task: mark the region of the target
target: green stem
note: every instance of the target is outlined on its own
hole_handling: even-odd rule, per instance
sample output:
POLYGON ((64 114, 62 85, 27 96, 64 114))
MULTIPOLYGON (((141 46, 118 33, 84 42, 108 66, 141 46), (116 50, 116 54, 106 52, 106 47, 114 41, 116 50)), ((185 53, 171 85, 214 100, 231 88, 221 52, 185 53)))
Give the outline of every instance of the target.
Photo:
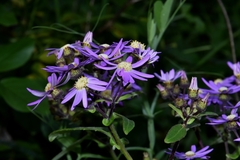
POLYGON ((134 160, 132 158, 126 149, 125 146, 122 142, 115 128, 113 123, 109 126, 110 132, 111 130, 112 135, 114 138, 117 144, 118 145, 119 145, 121 153, 124 155, 127 160, 134 160))

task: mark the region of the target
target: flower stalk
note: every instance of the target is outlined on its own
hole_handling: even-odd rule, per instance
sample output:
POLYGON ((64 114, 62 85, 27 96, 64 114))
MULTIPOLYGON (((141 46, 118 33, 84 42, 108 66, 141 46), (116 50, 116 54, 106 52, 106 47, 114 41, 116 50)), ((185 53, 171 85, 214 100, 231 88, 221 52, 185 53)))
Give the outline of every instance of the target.
POLYGON ((108 127, 117 144, 118 145, 119 145, 121 153, 124 155, 127 160, 133 160, 131 156, 126 149, 125 146, 121 140, 117 132, 113 123, 108 127))

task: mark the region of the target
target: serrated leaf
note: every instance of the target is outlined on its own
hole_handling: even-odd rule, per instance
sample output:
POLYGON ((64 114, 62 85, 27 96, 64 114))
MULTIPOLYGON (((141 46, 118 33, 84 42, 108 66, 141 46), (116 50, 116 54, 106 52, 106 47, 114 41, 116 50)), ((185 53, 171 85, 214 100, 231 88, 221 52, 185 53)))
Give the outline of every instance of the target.
MULTIPOLYGON (((22 112, 30 112, 32 108, 27 106, 27 104, 37 99, 33 96, 26 90, 27 87, 36 89, 36 90, 40 89, 39 90, 43 89, 43 86, 42 86, 36 81, 24 78, 16 78, 12 77, 14 78, 6 78, 0 81, 0 88, 2 97, 3 97, 7 104, 17 111, 22 112)), ((50 114, 49 109, 47 101, 42 101, 38 107, 33 111, 42 114, 50 114)))
POLYGON ((174 143, 182 139, 186 136, 187 132, 186 128, 181 125, 182 124, 179 124, 175 125, 172 127, 171 128, 168 132, 164 140, 165 143, 174 143))
POLYGON ((34 44, 33 40, 28 38, 24 38, 14 43, 8 45, 0 46, 0 72, 3 72, 15 69, 25 64, 30 58, 34 49, 34 44))
POLYGON ((172 104, 168 104, 173 110, 177 112, 177 113, 182 119, 182 120, 186 119, 183 117, 182 111, 173 105, 172 104))
POLYGON ((118 117, 122 118, 123 128, 124 133, 127 135, 135 126, 135 122, 129 119, 122 115, 116 113, 112 113, 117 117, 118 117))
POLYGON ((51 142, 55 139, 62 136, 67 133, 69 133, 75 131, 87 131, 85 130, 100 132, 111 138, 112 138, 111 134, 109 132, 105 131, 103 127, 77 127, 73 128, 67 128, 61 129, 54 131, 51 133, 50 132, 49 138, 48 136, 50 142, 51 142))

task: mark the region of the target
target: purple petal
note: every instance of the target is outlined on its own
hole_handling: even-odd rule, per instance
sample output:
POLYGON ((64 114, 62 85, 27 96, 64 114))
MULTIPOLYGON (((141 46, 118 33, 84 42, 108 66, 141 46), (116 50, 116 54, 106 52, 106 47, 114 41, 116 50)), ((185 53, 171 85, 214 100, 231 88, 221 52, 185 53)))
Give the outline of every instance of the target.
POLYGON ((42 97, 46 95, 46 92, 43 92, 34 90, 27 88, 28 91, 35 96, 40 97, 42 97))
POLYGON ((86 88, 83 88, 82 95, 83 103, 83 107, 85 108, 89 107, 88 106, 87 93, 85 89, 86 88))
POLYGON ((71 110, 75 108, 75 106, 77 106, 82 100, 82 90, 78 90, 76 93, 74 100, 72 105, 71 110))
POLYGON ((141 66, 147 62, 149 60, 150 56, 145 56, 144 58, 133 64, 132 63, 132 68, 136 68, 141 66))
POLYGON ((136 75, 146 78, 152 78, 155 76, 153 75, 141 72, 134 70, 130 71, 136 75))
POLYGON ((191 152, 192 150, 195 154, 196 150, 196 146, 194 145, 191 146, 191 152))
POLYGON ((66 95, 61 103, 62 104, 66 103, 68 101, 77 93, 77 89, 76 88, 72 88, 70 92, 66 95))
POLYGON ((134 59, 130 56, 129 55, 125 61, 126 62, 132 63, 132 59, 134 59))
POLYGON ((117 66, 110 67, 106 67, 96 64, 94 64, 96 67, 104 70, 112 70, 117 68, 117 66))

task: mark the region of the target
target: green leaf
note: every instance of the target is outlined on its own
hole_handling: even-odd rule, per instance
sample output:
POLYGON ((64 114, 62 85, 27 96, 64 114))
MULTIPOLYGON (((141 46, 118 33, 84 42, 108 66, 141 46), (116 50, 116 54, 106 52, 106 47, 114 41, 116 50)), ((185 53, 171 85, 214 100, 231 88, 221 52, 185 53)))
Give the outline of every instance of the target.
POLYGON ((232 160, 234 159, 238 159, 240 155, 240 151, 238 146, 238 150, 231 154, 226 154, 226 157, 232 160))
MULTIPOLYGON (((34 96, 30 93, 28 92, 26 88, 30 88, 38 90, 43 90, 44 87, 40 85, 37 81, 29 80, 31 79, 21 78, 7 78, 0 81, 0 88, 1 92, 0 93, 8 105, 17 111, 22 112, 30 112, 32 108, 27 106, 27 104, 39 98, 34 96)), ((38 107, 33 111, 45 115, 50 113, 49 110, 49 106, 47 102, 48 101, 42 101, 38 107)))
POLYGON ((177 112, 177 113, 182 119, 182 120, 186 119, 183 117, 182 111, 173 105, 172 104, 168 104, 173 110, 177 112))
POLYGON ((202 113, 197 116, 197 117, 208 116, 218 116, 218 114, 214 112, 204 112, 206 113, 202 113))
POLYGON ((158 27, 160 32, 161 32, 160 28, 161 30, 161 13, 163 8, 163 4, 162 1, 156 1, 154 4, 153 8, 154 16, 154 21, 156 22, 157 26, 158 27))
POLYGON ((138 95, 137 93, 133 92, 132 93, 126 94, 120 97, 117 102, 118 103, 124 100, 132 99, 134 97, 138 95))
POLYGON ((59 137, 61 137, 68 133, 75 131, 84 131, 88 130, 89 131, 93 131, 100 132, 111 138, 112 138, 111 134, 106 131, 105 131, 103 127, 76 127, 74 128, 67 128, 61 129, 54 131, 51 133, 50 133, 49 137, 49 141, 51 142, 55 139, 59 137))
POLYGON ((25 64, 30 58, 34 49, 34 44, 33 40, 26 38, 25 38, 13 43, 8 45, 0 46, 0 72, 3 72, 15 69, 25 64))
POLYGON ((9 10, 6 9, 8 8, 4 6, 0 6, 0 24, 6 27, 15 25, 17 24, 17 20, 14 14, 15 13, 9 10))
POLYGON ((163 32, 166 28, 168 24, 171 10, 173 4, 173 0, 167 0, 164 4, 161 14, 161 27, 160 31, 163 32))
POLYGON ((109 160, 107 159, 111 160, 112 158, 105 157, 101 155, 94 154, 90 153, 83 153, 85 154, 81 154, 79 157, 79 158, 83 158, 90 159, 88 158, 92 159, 90 158, 96 159, 100 159, 109 160))
POLYGON ((192 118, 192 117, 188 119, 187 124, 188 125, 192 124, 195 120, 195 118, 192 118))
POLYGON ((154 37, 156 34, 156 26, 157 28, 156 24, 152 18, 152 13, 149 13, 148 18, 147 26, 148 40, 148 44, 152 44, 152 42, 154 38, 154 37))
POLYGON ((182 139, 186 136, 187 131, 185 127, 184 127, 180 124, 176 124, 178 125, 175 125, 172 127, 171 128, 168 132, 164 140, 165 143, 173 143, 178 141, 182 139))
POLYGON ((110 118, 111 119, 105 118, 102 120, 102 124, 105 126, 110 126, 113 122, 115 119, 114 113, 110 118))
POLYGON ((112 113, 115 114, 116 117, 118 117, 122 118, 123 128, 124 133, 127 135, 135 126, 135 122, 129 119, 122 115, 116 113, 112 113))

